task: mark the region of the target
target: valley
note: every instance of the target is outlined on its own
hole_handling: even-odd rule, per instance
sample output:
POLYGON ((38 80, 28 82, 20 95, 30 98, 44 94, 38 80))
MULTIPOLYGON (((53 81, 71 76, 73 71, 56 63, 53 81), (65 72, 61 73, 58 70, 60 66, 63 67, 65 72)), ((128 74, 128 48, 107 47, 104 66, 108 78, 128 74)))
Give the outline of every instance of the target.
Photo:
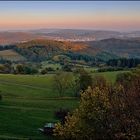
POLYGON ((87 40, 87 36, 91 36, 93 32, 86 33, 82 30, 61 30, 63 31, 50 30, 48 34, 52 36, 51 38, 46 36, 46 30, 40 34, 38 31, 32 31, 28 34, 20 33, 21 34, 15 32, 10 34, 6 33, 5 39, 0 37, 0 115, 0 139, 29 140, 27 139, 38 140, 43 140, 48 139, 52 140, 58 139, 54 136, 45 134, 39 131, 39 128, 43 128, 46 123, 58 123, 65 117, 59 118, 56 113, 62 113, 68 110, 71 113, 78 107, 81 102, 82 90, 89 88, 90 84, 101 86, 114 85, 115 87, 120 75, 130 74, 134 71, 139 69, 140 61, 140 42, 139 38, 120 38, 119 34, 115 32, 94 32, 99 38, 96 40, 87 40), (53 39, 54 36, 61 37, 61 39, 53 39), (106 33, 111 34, 106 37, 106 33), (63 35, 67 38, 62 39, 63 35), (84 40, 82 36, 86 36, 84 40))
POLYGON ((20 1, 0 1, 0 140, 109 140, 140 140, 140 1, 46 1, 20 1))

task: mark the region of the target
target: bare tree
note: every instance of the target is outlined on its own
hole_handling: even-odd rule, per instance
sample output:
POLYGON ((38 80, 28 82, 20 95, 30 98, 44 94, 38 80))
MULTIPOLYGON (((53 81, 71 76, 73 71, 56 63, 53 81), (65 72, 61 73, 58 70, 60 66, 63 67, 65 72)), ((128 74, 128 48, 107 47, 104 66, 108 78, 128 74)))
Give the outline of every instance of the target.
POLYGON ((73 81, 73 77, 72 73, 64 72, 61 72, 57 73, 54 77, 53 82, 54 80, 53 85, 54 89, 58 91, 57 92, 59 93, 59 96, 63 96, 65 92, 66 93, 69 89, 70 90, 73 81))

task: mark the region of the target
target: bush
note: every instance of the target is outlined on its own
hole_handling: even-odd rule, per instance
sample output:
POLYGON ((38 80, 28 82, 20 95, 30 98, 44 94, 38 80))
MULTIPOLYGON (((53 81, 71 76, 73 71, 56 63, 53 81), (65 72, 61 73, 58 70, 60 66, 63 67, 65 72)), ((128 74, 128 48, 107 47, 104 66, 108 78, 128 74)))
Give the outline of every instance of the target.
POLYGON ((53 71, 55 70, 51 67, 47 67, 46 70, 47 71, 53 71))
POLYGON ((62 68, 63 71, 72 72, 72 71, 71 67, 73 66, 68 65, 64 65, 62 68))
POLYGON ((41 70, 41 74, 44 74, 42 75, 47 74, 47 70, 46 69, 42 69, 44 70, 41 70))
POLYGON ((17 74, 37 74, 38 72, 38 70, 36 68, 29 65, 22 64, 18 64, 15 69, 14 73, 17 74))
POLYGON ((105 67, 98 69, 98 72, 102 72, 113 71, 119 71, 124 70, 124 68, 118 67, 112 67, 108 66, 110 67, 105 67))
POLYGON ((55 111, 55 117, 59 119, 61 122, 62 123, 66 122, 65 121, 65 117, 68 115, 69 109, 64 109, 60 108, 59 110, 55 111))

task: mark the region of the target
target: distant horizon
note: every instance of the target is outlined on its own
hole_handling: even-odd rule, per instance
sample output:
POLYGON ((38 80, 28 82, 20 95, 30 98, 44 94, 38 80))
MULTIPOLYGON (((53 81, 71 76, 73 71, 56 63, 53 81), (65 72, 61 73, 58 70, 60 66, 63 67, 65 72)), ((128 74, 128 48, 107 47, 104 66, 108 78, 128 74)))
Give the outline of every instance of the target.
POLYGON ((137 29, 132 30, 134 29, 129 30, 125 30, 113 29, 106 29, 96 28, 98 29, 92 28, 56 28, 58 27, 54 28, 49 28, 45 27, 47 28, 43 27, 41 28, 29 28, 21 29, 23 28, 15 29, 17 28, 13 29, 0 29, 0 32, 26 32, 40 30, 44 30, 42 29, 47 30, 83 30, 87 31, 85 30, 90 31, 108 31, 123 32, 135 32, 140 31, 140 29, 135 30, 137 29))
POLYGON ((43 28, 54 28, 75 29, 105 30, 128 31, 139 30, 140 28, 140 1, 0 1, 0 15, 1 19, 0 26, 0 30, 25 30, 43 28))

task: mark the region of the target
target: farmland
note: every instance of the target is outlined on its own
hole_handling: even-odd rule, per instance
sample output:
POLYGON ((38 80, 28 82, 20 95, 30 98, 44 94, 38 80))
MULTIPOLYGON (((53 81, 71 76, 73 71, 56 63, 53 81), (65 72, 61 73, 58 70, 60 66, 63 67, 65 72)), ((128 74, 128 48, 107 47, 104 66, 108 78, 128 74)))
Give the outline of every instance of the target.
MULTIPOLYGON (((64 97, 59 97, 58 93, 53 89, 53 74, 41 75, 23 75, 1 74, 0 77, 0 88, 1 94, 3 98, 0 102, 0 138, 3 138, 8 139, 9 137, 15 139, 29 139, 27 138, 36 139, 40 139, 42 140, 46 138, 38 131, 38 127, 39 128, 43 127, 46 122, 54 122, 59 121, 54 116, 54 112, 59 109, 62 108, 67 108, 71 110, 77 107, 78 105, 79 99, 75 98, 70 92, 66 93, 65 93, 64 97)), ((103 75, 109 81, 114 82, 117 74, 121 72, 105 72, 103 73, 93 73, 93 75, 103 75)))

